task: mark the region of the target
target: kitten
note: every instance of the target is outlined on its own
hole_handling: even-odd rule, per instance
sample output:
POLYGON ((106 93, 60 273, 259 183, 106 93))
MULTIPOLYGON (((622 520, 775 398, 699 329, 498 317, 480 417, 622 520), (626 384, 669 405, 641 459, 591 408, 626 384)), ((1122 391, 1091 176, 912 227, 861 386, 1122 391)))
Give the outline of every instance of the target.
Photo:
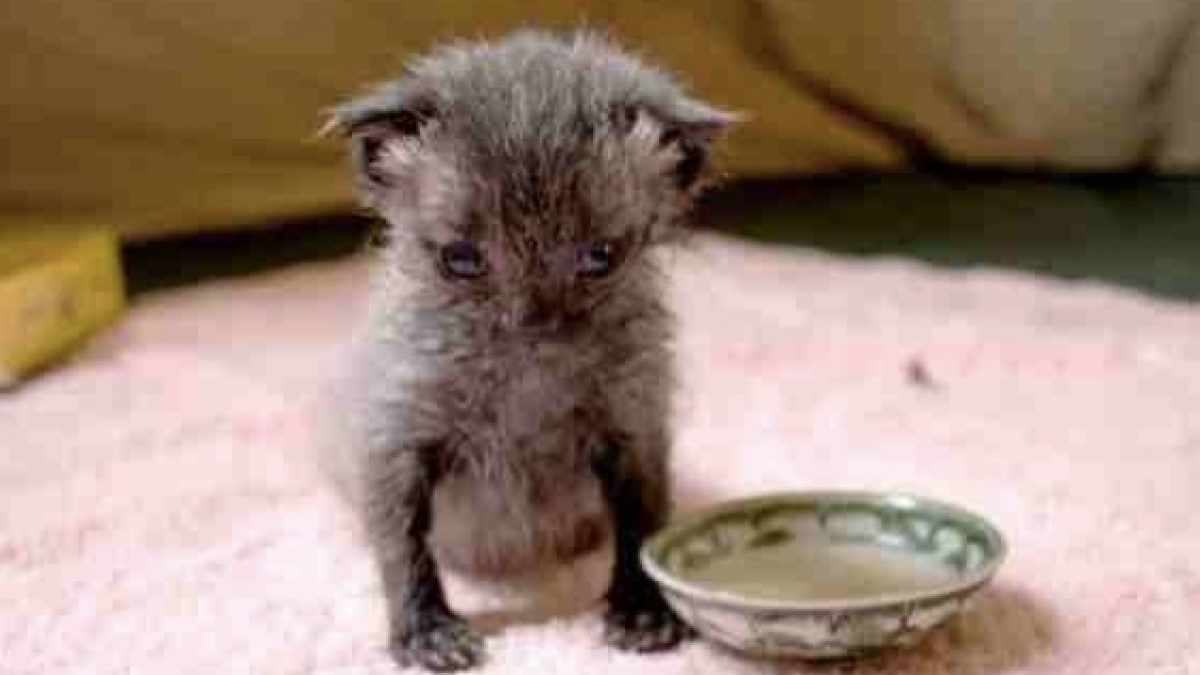
POLYGON ((447 605, 438 569, 499 576, 568 562, 612 541, 615 561, 607 598, 606 640, 621 649, 651 651, 673 647, 687 633, 639 566, 639 547, 668 517, 671 380, 670 320, 653 251, 680 233, 687 210, 707 177, 709 147, 734 118, 687 96, 670 76, 631 57, 599 37, 583 34, 565 38, 525 31, 498 42, 450 44, 415 62, 402 77, 336 109, 329 126, 349 138, 359 199, 387 223, 365 319, 342 390, 341 479, 358 506, 381 573, 388 611, 391 651, 398 662, 444 671, 473 667, 483 656, 482 641, 447 605))

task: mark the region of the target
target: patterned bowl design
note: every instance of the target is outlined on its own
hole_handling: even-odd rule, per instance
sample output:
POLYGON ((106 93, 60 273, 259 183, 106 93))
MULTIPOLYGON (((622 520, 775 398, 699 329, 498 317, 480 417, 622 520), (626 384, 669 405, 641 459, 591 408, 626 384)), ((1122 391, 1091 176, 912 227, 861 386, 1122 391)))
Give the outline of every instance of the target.
MULTIPOLYGON (((854 657, 893 646, 910 644, 961 610, 977 590, 992 578, 1006 554, 1006 543, 997 529, 981 517, 951 505, 909 495, 865 492, 809 492, 779 494, 727 503, 672 524, 649 541, 642 551, 642 563, 680 616, 704 636, 738 650, 762 656, 824 659, 854 657), (758 584, 754 591, 704 580, 704 572, 721 563, 753 581, 756 568, 737 567, 743 563, 755 566, 756 555, 774 546, 794 550, 856 550, 869 562, 874 554, 884 566, 891 556, 904 556, 937 573, 882 592, 864 592, 835 597, 818 592, 808 597, 758 584)), ((843 571, 834 563, 809 576, 836 580, 843 571)), ((793 574, 803 581, 807 566, 797 557, 793 574)), ((789 559, 785 558, 784 574, 793 576, 789 559)))

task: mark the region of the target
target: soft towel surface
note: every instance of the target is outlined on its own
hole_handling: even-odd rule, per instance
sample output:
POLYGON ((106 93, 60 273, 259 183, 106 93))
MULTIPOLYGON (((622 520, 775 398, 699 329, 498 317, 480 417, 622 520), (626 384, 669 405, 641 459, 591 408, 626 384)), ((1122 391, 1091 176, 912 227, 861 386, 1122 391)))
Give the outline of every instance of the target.
MULTIPOLYGON (((1200 308, 1102 287, 996 272, 947 272, 900 261, 867 261, 762 249, 703 238, 674 261, 684 375, 676 466, 683 509, 755 491, 810 487, 892 487, 957 501, 993 516, 1011 537, 1012 555, 993 588, 972 612, 920 647, 837 672, 982 674, 1045 673, 1200 673, 1200 414, 1200 308), (934 383, 923 387, 907 374, 915 359, 934 383)), ((155 295, 136 306, 127 322, 68 367, 0 400, 0 674, 9 675, 388 673, 372 566, 337 503, 320 487, 309 462, 311 405, 361 294, 362 262, 346 261, 155 295)), ((656 658, 617 654, 600 646, 596 613, 511 629, 490 641, 488 673, 828 673, 828 668, 745 661, 700 642, 656 658)))

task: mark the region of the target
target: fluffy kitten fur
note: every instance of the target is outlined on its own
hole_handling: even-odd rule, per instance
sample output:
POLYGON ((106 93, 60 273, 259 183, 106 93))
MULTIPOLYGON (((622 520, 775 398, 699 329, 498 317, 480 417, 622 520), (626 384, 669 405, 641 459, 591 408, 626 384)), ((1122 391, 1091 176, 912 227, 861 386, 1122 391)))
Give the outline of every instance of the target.
POLYGON ((675 645, 686 633, 638 564, 638 548, 668 516, 671 380, 670 319, 653 250, 679 232, 689 204, 705 180, 709 146, 732 117, 688 97, 672 79, 590 34, 561 38, 527 31, 497 42, 450 44, 415 62, 402 77, 334 110, 331 127, 350 138, 359 198, 389 224, 373 280, 368 309, 341 392, 340 482, 356 502, 379 565, 387 602, 392 653, 399 662, 442 671, 470 667, 482 657, 482 642, 446 605, 438 567, 497 576, 570 561, 612 539, 615 558, 605 635, 617 647, 647 652, 675 645), (446 247, 469 241, 481 255, 480 273, 464 279, 447 273, 446 247), (580 262, 599 241, 611 255, 611 269, 583 275, 580 262))

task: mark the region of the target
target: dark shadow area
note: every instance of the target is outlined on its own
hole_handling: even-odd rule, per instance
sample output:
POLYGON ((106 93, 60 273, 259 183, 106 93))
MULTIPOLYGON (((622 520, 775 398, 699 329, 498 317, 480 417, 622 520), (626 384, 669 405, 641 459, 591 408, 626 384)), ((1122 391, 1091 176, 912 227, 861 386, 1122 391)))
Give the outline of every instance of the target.
MULTIPOLYGON (((1032 177, 1016 174, 965 171, 930 174, 803 179, 733 183, 713 192, 702 204, 697 219, 701 226, 763 243, 814 248, 846 255, 904 255, 948 268, 1000 267, 1070 279, 1098 280, 1177 300, 1200 300, 1200 178, 1167 178, 1135 174, 1096 176, 1032 177)), ((221 277, 249 274, 288 264, 334 258, 361 250, 374 230, 373 221, 363 216, 337 213, 264 227, 131 244, 124 251, 131 294, 221 277)))
POLYGON ((271 225, 128 244, 122 251, 129 293, 134 296, 148 292, 218 278, 242 276, 302 262, 332 259, 362 250, 373 231, 373 221, 365 217, 344 213, 332 213, 294 221, 282 221, 271 225))
POLYGON ((1173 299, 1200 300, 1200 178, 1166 178, 1135 174, 1094 176, 1032 177, 1016 174, 966 172, 734 184, 712 194, 700 212, 706 226, 763 243, 809 247, 849 255, 901 255, 952 268, 1000 267, 1070 279, 1098 280, 1173 299))

